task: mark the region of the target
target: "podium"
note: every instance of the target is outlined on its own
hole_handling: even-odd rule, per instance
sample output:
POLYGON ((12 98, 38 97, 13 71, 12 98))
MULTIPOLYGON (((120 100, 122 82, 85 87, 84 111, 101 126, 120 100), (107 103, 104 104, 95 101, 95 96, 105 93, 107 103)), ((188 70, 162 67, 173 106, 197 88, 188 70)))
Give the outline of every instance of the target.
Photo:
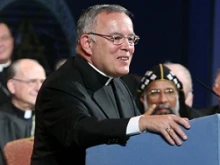
POLYGON ((188 140, 183 142, 182 146, 172 146, 167 143, 160 135, 148 132, 133 136, 127 142, 126 146, 123 146, 116 144, 109 145, 105 144, 92 147, 88 148, 86 152, 86 165, 220 165, 220 144, 219 140, 220 136, 220 123, 219 125, 220 117, 219 113, 214 115, 208 116, 190 120, 191 127, 189 130, 183 129, 186 133, 188 137, 188 140))

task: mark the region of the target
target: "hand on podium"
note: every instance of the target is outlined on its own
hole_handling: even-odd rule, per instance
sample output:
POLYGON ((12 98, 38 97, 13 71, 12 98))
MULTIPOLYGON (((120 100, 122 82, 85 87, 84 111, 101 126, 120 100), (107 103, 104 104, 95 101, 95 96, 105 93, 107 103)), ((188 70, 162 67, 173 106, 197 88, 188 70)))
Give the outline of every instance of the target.
POLYGON ((148 113, 153 110, 156 106, 155 104, 151 106, 140 119, 139 122, 140 129, 142 132, 145 131, 154 132, 162 134, 163 136, 171 145, 176 145, 174 144, 180 145, 182 144, 182 140, 187 140, 187 136, 185 132, 183 131, 181 127, 188 129, 190 128, 190 124, 187 118, 183 118, 172 114, 166 115, 149 115, 148 113))

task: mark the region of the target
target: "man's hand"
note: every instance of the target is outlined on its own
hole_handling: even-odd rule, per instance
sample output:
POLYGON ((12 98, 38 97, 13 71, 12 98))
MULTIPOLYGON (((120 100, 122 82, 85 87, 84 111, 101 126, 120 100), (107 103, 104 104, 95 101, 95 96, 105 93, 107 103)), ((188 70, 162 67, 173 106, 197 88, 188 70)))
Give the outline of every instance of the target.
POLYGON ((147 111, 145 108, 145 114, 143 115, 147 116, 148 115, 152 115, 152 114, 154 111, 156 107, 156 104, 154 104, 147 109, 147 111))
MULTIPOLYGON (((187 118, 182 118, 172 114, 168 115, 150 115, 146 112, 140 119, 139 122, 139 126, 141 131, 146 131, 158 133, 162 134, 167 141, 172 145, 177 144, 177 145, 181 145, 182 144, 182 140, 187 140, 187 136, 184 132, 180 126, 182 126, 187 129, 191 128, 187 118)), ((148 111, 152 111, 156 106, 157 105, 152 105, 149 109, 148 111)))

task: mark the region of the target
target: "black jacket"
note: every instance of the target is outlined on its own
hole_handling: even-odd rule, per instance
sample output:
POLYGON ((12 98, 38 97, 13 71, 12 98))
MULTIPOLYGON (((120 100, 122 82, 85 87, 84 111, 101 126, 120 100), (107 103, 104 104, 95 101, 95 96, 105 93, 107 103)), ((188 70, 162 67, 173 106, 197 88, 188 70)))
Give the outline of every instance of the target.
POLYGON ((51 74, 43 84, 39 92, 36 104, 36 123, 34 147, 32 158, 32 165, 71 165, 75 164, 80 165, 85 165, 85 152, 88 147, 104 143, 113 144, 115 143, 124 145, 128 138, 126 135, 126 130, 130 117, 132 117, 140 114, 126 85, 118 78, 113 79, 113 90, 115 90, 116 99, 118 103, 118 108, 113 104, 111 98, 106 93, 106 88, 105 84, 109 78, 103 76, 96 71, 80 56, 77 55, 71 58, 59 69, 55 72, 51 74))
MULTIPOLYGON (((20 111, 12 105, 11 102, 6 102, 6 103, 0 106, 0 164, 2 165, 6 164, 4 163, 3 154, 3 149, 7 142, 11 142, 10 141, 22 138, 30 137, 31 135, 32 122, 32 118, 28 119, 24 119, 24 118, 19 116, 17 112, 16 114, 16 111, 20 111)), ((24 114, 24 112, 20 110, 21 111, 19 114, 24 114)))

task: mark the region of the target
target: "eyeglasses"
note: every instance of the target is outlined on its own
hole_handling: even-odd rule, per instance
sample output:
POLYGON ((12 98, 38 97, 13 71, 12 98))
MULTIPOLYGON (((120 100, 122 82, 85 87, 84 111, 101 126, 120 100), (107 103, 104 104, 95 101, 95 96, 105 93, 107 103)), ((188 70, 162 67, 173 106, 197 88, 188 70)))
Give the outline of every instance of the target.
POLYGON ((177 91, 172 88, 165 88, 167 89, 163 89, 165 90, 163 91, 159 89, 151 89, 151 90, 147 92, 148 97, 152 99, 159 99, 161 95, 161 92, 163 92, 167 98, 172 98, 176 97, 177 91))
POLYGON ((96 33, 91 32, 86 34, 89 34, 96 35, 104 38, 113 42, 114 45, 119 45, 123 43, 125 38, 127 38, 128 41, 131 46, 136 45, 138 42, 140 38, 139 36, 135 35, 123 36, 125 35, 120 34, 110 35, 106 35, 97 33, 96 33))
POLYGON ((11 78, 14 80, 19 82, 24 83, 30 86, 34 86, 38 84, 38 83, 41 84, 43 83, 45 79, 34 79, 24 80, 15 78, 11 78))

